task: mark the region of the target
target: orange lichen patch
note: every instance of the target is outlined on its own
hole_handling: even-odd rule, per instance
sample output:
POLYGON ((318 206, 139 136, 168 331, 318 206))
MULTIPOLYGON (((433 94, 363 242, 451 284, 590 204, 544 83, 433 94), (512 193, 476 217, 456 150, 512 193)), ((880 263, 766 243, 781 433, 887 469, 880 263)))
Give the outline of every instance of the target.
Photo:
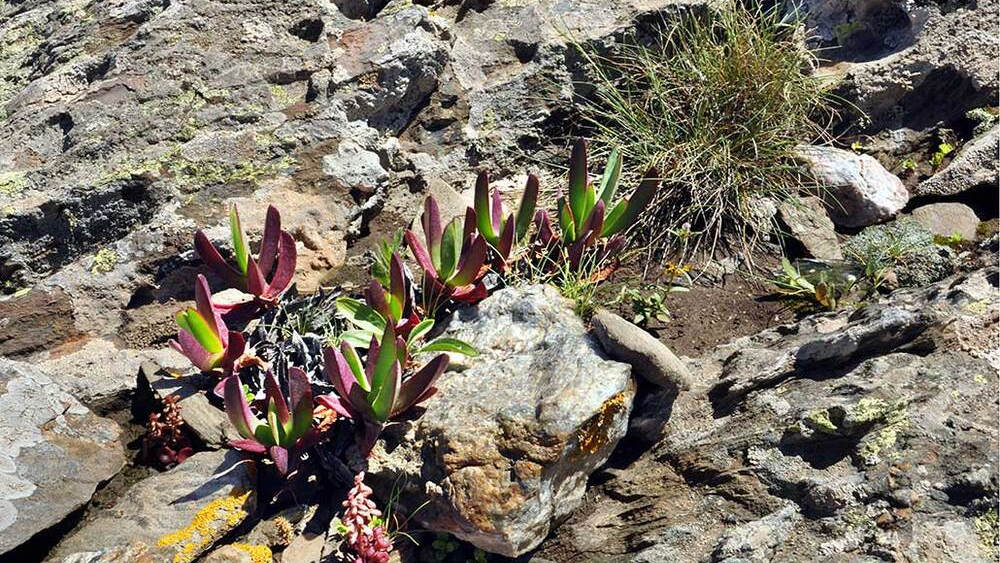
POLYGON ((240 543, 235 543, 231 546, 249 554, 253 563, 271 563, 273 555, 271 549, 265 545, 260 545, 240 543))
POLYGON ((603 403, 599 412, 582 425, 577 433, 577 440, 580 446, 580 451, 589 454, 595 453, 608 444, 610 440, 608 433, 615 420, 626 408, 624 393, 620 393, 603 403))
POLYGON ((252 494, 252 491, 245 492, 233 491, 230 495, 216 499, 200 509, 185 528, 166 534, 157 540, 158 547, 171 547, 179 549, 173 558, 173 563, 191 563, 206 549, 244 520, 248 514, 245 507, 252 494))

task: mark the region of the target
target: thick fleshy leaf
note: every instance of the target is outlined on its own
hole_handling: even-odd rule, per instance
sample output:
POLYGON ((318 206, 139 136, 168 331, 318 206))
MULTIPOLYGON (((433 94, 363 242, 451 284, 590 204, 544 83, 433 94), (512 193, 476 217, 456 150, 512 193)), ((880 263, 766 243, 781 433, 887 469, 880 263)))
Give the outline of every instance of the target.
POLYGON ((288 449, 279 445, 269 447, 268 452, 279 474, 286 475, 289 469, 290 454, 288 449))
POLYGON ((204 275, 198 273, 195 286, 195 301, 197 310, 200 315, 209 325, 212 330, 218 338, 223 348, 227 346, 228 340, 228 330, 222 319, 221 314, 213 305, 212 296, 207 280, 204 275))
POLYGON ((488 295, 488 291, 482 281, 477 281, 476 283, 463 286, 452 289, 449 297, 454 301, 464 303, 474 303, 486 298, 488 295))
POLYGON ((195 249, 198 255, 205 264, 220 277, 224 279, 229 286, 237 288, 245 288, 245 279, 241 272, 237 270, 227 263, 215 247, 201 230, 198 230, 195 235, 194 242, 195 249))
POLYGON ((266 280, 261 272, 259 267, 253 257, 249 257, 246 274, 247 282, 247 292, 259 298, 266 296, 267 286, 266 280))
POLYGON ((384 330, 386 323, 386 319, 374 309, 363 303, 355 299, 347 297, 342 297, 337 299, 335 303, 338 311, 344 317, 352 324, 368 332, 375 333, 380 333, 384 330))
POLYGON ((277 380, 272 371, 268 370, 265 375, 264 381, 265 395, 265 400, 268 404, 269 411, 273 408, 274 412, 277 416, 279 423, 284 427, 290 425, 291 417, 286 399, 280 388, 277 380))
POLYGON ((446 281, 447 285, 453 287, 465 285, 469 284, 478 279, 487 257, 488 251, 488 247, 486 241, 481 237, 475 236, 470 244, 462 254, 458 269, 452 277, 446 281))
POLYGON ((604 227, 602 232, 602 236, 607 236, 614 234, 612 231, 616 232, 622 230, 619 226, 623 219, 625 211, 629 200, 623 199, 617 202, 606 216, 604 227))
POLYGON ((446 354, 440 354, 434 358, 402 383, 398 398, 390 416, 396 416, 412 407, 434 384, 447 367, 449 359, 446 354))
POLYGON ((254 440, 257 429, 261 424, 251 411, 239 376, 234 374, 226 379, 224 391, 224 405, 227 416, 242 437, 254 440))
POLYGON ((394 405, 398 398, 401 386, 401 368, 398 361, 394 361, 391 365, 389 371, 385 375, 380 385, 377 386, 373 385, 374 390, 374 394, 371 398, 370 402, 373 413, 376 419, 381 422, 385 422, 390 418, 394 405))
POLYGON ((239 450, 257 454, 263 454, 267 453, 268 449, 266 446, 253 439, 239 439, 229 441, 229 445, 239 450))
POLYGON ((458 339, 447 337, 440 337, 431 341, 419 349, 419 353, 432 352, 450 352, 462 354, 469 357, 476 357, 479 353, 474 347, 463 341, 458 339))
POLYGON ((222 342, 212 326, 193 308, 189 308, 183 313, 186 326, 190 329, 190 334, 205 350, 211 354, 221 354, 224 350, 222 342))
POLYGON ((586 214, 586 195, 588 183, 587 162, 587 148, 586 141, 580 137, 575 143, 573 147, 569 164, 569 194, 568 201, 573 217, 577 221, 575 225, 578 231, 586 214))
POLYGON ((500 237, 497 244, 496 249, 504 261, 504 266, 513 249, 515 222, 512 214, 505 223, 500 237))
MULTIPOLYGON (((371 390, 371 380, 368 378, 357 351, 346 342, 341 342, 340 350, 348 368, 350 369, 350 373, 354 375, 356 383, 363 391, 367 392, 371 390)), ((348 396, 353 401, 353 396, 348 396)))
POLYGON ((372 332, 360 329, 354 329, 345 331, 339 335, 339 341, 348 343, 353 347, 365 349, 368 345, 373 333, 372 332))
POLYGON ((398 253, 393 253, 390 264, 390 281, 389 294, 391 298, 392 317, 397 323, 407 318, 410 314, 411 305, 409 297, 410 289, 410 285, 405 273, 404 266, 401 258, 398 253))
POLYGON ((536 231, 535 238, 537 242, 544 246, 548 246, 555 241, 555 236, 548 213, 542 209, 536 211, 534 220, 536 227, 536 231))
POLYGON ((473 234, 478 232, 476 225, 476 214, 472 208, 467 207, 465 213, 465 218, 463 224, 461 241, 468 241, 473 234))
POLYGON ((661 182, 657 168, 650 168, 643 177, 635 191, 628 200, 624 211, 614 224, 606 224, 602 236, 609 236, 625 230, 633 224, 641 213, 646 209, 653 198, 661 182))
POLYGON ((171 340, 171 346, 183 354, 199 369, 203 371, 210 371, 217 367, 222 354, 213 354, 204 349, 190 333, 186 331, 179 331, 177 340, 171 340))
POLYGON ((500 194, 498 190, 493 190, 491 205, 491 214, 490 218, 494 234, 499 234, 503 226, 502 219, 503 208, 500 194))
POLYGON ((408 337, 407 342, 407 347, 410 347, 426 335, 433 327, 435 323, 433 319, 428 318, 421 321, 413 328, 408 337))
POLYGON ((279 236, 277 263, 274 270, 274 274, 266 289, 266 294, 268 298, 275 299, 281 295, 289 286, 294 275, 297 258, 297 251, 294 239, 289 233, 282 231, 279 236))
POLYGON ((585 245, 592 245, 600 235, 603 229, 605 213, 605 205, 603 200, 598 200, 591 213, 587 224, 581 234, 580 240, 585 245))
POLYGON ((228 331, 228 342, 224 356, 222 360, 222 367, 225 375, 232 374, 234 367, 234 363, 242 357, 245 352, 246 344, 246 340, 242 332, 234 331, 228 331))
POLYGON ((600 200, 604 201, 605 205, 609 207, 612 198, 616 192, 622 169, 622 160, 619 148, 615 146, 610 153, 599 187, 600 200))
POLYGON ((433 264, 439 263, 440 257, 440 244, 442 236, 442 224, 439 209, 436 201, 433 196, 429 196, 425 199, 424 206, 424 211, 421 217, 425 238, 430 259, 433 264))
POLYGON ((527 233, 529 227, 534 215, 539 191, 539 181, 536 175, 530 173, 527 179, 525 188, 516 217, 515 239, 520 242, 527 233))
POLYGON ((442 236, 440 256, 440 261, 437 265, 438 269, 438 273, 442 280, 448 280, 455 270, 462 252, 462 241, 459 221, 456 219, 450 222, 445 228, 442 236))
POLYGON ((229 214, 231 239, 233 244, 234 254, 239 270, 245 275, 247 273, 249 254, 249 250, 245 234, 242 228, 238 212, 236 206, 232 204, 229 214))
POLYGON ((477 227, 480 233, 492 243, 496 241, 498 234, 494 229, 491 219, 491 214, 489 194, 489 174, 485 170, 479 173, 476 181, 474 195, 474 209, 477 221, 477 227))
POLYGON ((369 399, 369 404, 374 405, 374 397, 383 396, 383 387, 392 373, 393 365, 398 366, 399 359, 395 345, 396 337, 394 329, 391 324, 387 324, 377 351, 374 350, 375 346, 370 347, 369 356, 376 354, 374 363, 369 359, 369 365, 372 366, 370 375, 371 387, 369 399))
POLYGON ((420 266, 427 274, 427 276, 433 279, 438 277, 437 270, 427 249, 419 241, 414 233, 408 230, 404 236, 411 251, 414 257, 420 266))
POLYGON ((387 297, 387 293, 381 284, 376 280, 372 279, 364 292, 365 300, 369 308, 376 312, 384 318, 389 319, 393 319, 394 317, 390 308, 390 303, 387 297))
POLYGON ((575 219, 572 211, 566 202, 564 197, 560 197, 557 201, 558 216, 560 227, 562 231, 562 238, 567 242, 572 242, 576 240, 576 236, 575 219))
POLYGON ((281 231, 280 226, 280 215, 277 209, 273 205, 269 205, 266 214, 265 222, 258 260, 258 264, 263 275, 266 279, 271 276, 272 270, 278 250, 279 235, 281 231))
POLYGON ((357 418, 356 413, 348 404, 345 399, 344 401, 338 396, 330 394, 331 395, 320 395, 316 397, 316 402, 328 408, 333 410, 338 414, 344 417, 353 419, 357 418))
POLYGON ((312 389, 306 374, 301 368, 293 367, 288 371, 289 389, 289 399, 292 410, 292 419, 293 423, 291 435, 291 440, 298 440, 312 427, 313 419, 313 408, 312 389))

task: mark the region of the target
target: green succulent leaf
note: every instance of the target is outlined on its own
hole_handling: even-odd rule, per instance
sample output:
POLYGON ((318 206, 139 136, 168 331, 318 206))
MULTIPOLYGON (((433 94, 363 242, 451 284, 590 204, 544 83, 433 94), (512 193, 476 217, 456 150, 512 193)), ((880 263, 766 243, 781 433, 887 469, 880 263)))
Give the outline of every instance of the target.
POLYGON ((372 332, 361 329, 351 329, 341 333, 339 336, 339 341, 348 342, 352 347, 364 349, 368 347, 370 343, 372 335, 377 333, 372 332))
POLYGON ((433 319, 424 319, 417 324, 411 331, 407 341, 407 347, 410 348, 415 343, 425 336, 433 327, 435 323, 433 319))
POLYGON ((371 386, 366 375, 360 358, 357 352, 353 346, 342 346, 341 351, 348 366, 351 370, 360 387, 366 392, 371 392, 371 386))
POLYGON ((243 231, 237 209, 234 204, 230 209, 229 215, 231 236, 235 258, 242 274, 245 276, 247 273, 249 257, 249 249, 245 234, 243 231))
POLYGON ((619 148, 615 147, 610 154, 599 186, 600 194, 600 199, 604 201, 606 205, 610 206, 612 197, 614 197, 620 177, 622 168, 622 160, 619 148))
POLYGON ((223 352, 222 342, 205 319, 193 308, 188 308, 185 314, 183 313, 189 331, 207 352, 214 354, 223 352))
POLYGON ((437 268, 439 276, 443 280, 449 279, 455 271, 462 249, 461 228, 459 222, 456 218, 446 226, 443 232, 442 239, 440 263, 437 268))
POLYGON ((463 341, 455 338, 441 337, 433 340, 419 349, 419 353, 430 352, 449 352, 462 354, 469 357, 475 357, 480 354, 474 347, 463 341))
POLYGON ((380 334, 384 329, 386 325, 386 320, 376 311, 360 301, 349 297, 341 297, 336 300, 336 305, 337 309, 349 322, 357 327, 370 333, 380 334))

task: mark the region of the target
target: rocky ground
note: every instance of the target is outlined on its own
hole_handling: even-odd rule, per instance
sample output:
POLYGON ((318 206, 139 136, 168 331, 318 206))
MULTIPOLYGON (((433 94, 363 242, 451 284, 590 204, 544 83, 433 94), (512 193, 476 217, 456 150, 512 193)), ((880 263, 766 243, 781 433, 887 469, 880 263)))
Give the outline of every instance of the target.
MULTIPOLYGON (((267 561, 332 561, 337 542, 330 523, 344 495, 334 486, 356 469, 337 462, 337 441, 312 455, 313 485, 293 490, 261 490, 255 465, 224 446, 234 429, 203 393, 187 359, 165 345, 176 330, 173 315, 193 298, 193 277, 204 270, 190 246, 195 228, 225 240, 226 203, 237 203, 255 239, 268 203, 278 204, 298 249, 297 290, 304 295, 335 284, 354 291, 365 281, 369 248, 416 217, 422 198, 432 193, 453 216, 469 205, 475 172, 489 168, 504 195, 515 195, 532 169, 549 185, 562 185, 563 171, 550 165, 579 131, 576 96, 587 95, 586 70, 571 40, 598 49, 659 22, 723 8, 703 0, 469 0, 440 2, 399 0, 0 0, 0 429, 0 558, 12 561, 267 561), (143 459, 141 435, 151 406, 176 395, 197 453, 167 472, 143 459)), ((450 319, 446 331, 486 351, 447 372, 422 416, 391 428, 372 456, 368 474, 384 502, 393 494, 420 547, 400 542, 399 557, 411 561, 651 562, 656 561, 993 561, 997 558, 998 448, 998 146, 996 1, 898 2, 809 0, 800 7, 833 92, 849 102, 834 125, 837 146, 801 146, 800 155, 837 205, 814 198, 771 207, 787 250, 798 257, 839 265, 860 245, 915 224, 927 243, 889 275, 882 292, 832 312, 806 314, 765 297, 771 286, 732 258, 698 259, 698 279, 689 292, 667 297, 673 320, 640 329, 607 311, 584 323, 552 287, 508 288, 450 319)), ((631 319, 612 279, 602 302, 631 319)), ((645 263, 627 263, 618 278, 641 278, 645 263)), ((757 259, 766 268, 777 265, 777 253, 757 259)))

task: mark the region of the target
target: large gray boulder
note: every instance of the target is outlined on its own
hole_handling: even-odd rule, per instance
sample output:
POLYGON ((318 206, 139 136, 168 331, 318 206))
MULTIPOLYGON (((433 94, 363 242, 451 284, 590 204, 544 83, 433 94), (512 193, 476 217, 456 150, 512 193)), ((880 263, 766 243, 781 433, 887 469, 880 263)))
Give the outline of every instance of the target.
POLYGON ((998 438, 998 324, 1000 271, 993 267, 948 279, 930 287, 897 291, 884 301, 853 310, 818 315, 730 342, 689 363, 697 386, 708 393, 681 393, 667 413, 664 439, 628 467, 607 472, 606 481, 588 492, 589 501, 543 544, 536 556, 559 561, 733 561, 858 561, 899 560, 958 563, 996 560, 999 445, 998 438))
POLYGON ((0 358, 0 492, 0 555, 14 549, 40 532, 59 523, 70 514, 89 502, 97 486, 113 477, 126 464, 118 424, 96 415, 68 394, 44 372, 36 366, 0 358))
POLYGON ((482 355, 445 374, 438 384, 439 392, 426 403, 426 411, 415 421, 402 423, 389 430, 369 461, 369 475, 386 493, 394 486, 401 487, 399 502, 414 513, 415 518, 428 530, 450 533, 483 549, 508 556, 519 556, 539 544, 560 519, 580 505, 590 473, 603 464, 626 430, 634 389, 629 366, 607 359, 566 300, 551 286, 531 286, 523 289, 503 289, 473 308, 461 311, 450 320, 444 335, 461 339, 476 347, 482 355))
POLYGON ((133 485, 114 506, 97 512, 78 530, 59 544, 50 556, 49 563, 86 561, 90 563, 108 563, 130 559, 126 554, 142 553, 150 561, 192 562, 242 523, 256 508, 256 472, 254 463, 234 449, 198 453, 167 472, 153 476, 133 485))
POLYGON ((888 220, 904 208, 909 199, 909 194, 900 179, 886 170, 879 162, 869 155, 861 155, 833 147, 819 146, 801 146, 796 149, 798 159, 804 163, 823 191, 822 195, 829 205, 829 215, 836 224, 847 227, 863 227, 888 220))

